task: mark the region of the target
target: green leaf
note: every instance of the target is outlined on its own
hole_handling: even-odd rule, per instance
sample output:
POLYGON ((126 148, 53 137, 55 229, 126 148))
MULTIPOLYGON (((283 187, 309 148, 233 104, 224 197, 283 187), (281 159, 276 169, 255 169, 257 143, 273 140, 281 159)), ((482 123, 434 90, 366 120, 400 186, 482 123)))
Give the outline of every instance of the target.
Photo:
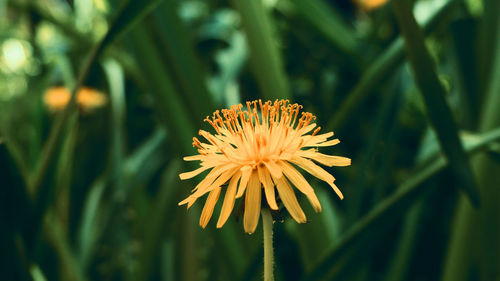
POLYGON ((63 227, 60 221, 54 216, 50 215, 46 217, 43 227, 43 231, 47 239, 50 244, 54 249, 59 261, 61 268, 61 278, 65 280, 83 281, 87 280, 84 275, 84 273, 80 263, 78 261, 74 255, 68 240, 67 239, 67 233, 64 232, 63 227))
POLYGON ((250 66, 259 86, 262 97, 269 100, 282 99, 290 99, 289 87, 284 68, 284 64, 275 39, 273 19, 266 10, 261 0, 234 0, 231 1, 241 16, 249 47, 250 59, 250 66))
POLYGON ((151 9, 156 1, 130 1, 122 10, 102 40, 96 46, 92 48, 79 72, 76 84, 72 91, 71 99, 68 105, 57 117, 52 127, 47 141, 44 147, 30 186, 31 190, 36 193, 34 217, 29 225, 29 230, 25 233, 28 237, 28 247, 32 247, 38 235, 44 214, 52 199, 54 186, 53 181, 56 161, 60 153, 63 141, 66 136, 65 130, 73 126, 77 120, 76 103, 76 93, 84 84, 91 68, 94 64, 104 49, 119 35, 151 9))
MULTIPOLYGON (((444 157, 441 156, 426 166, 399 185, 397 191, 381 202, 347 231, 337 244, 330 249, 322 256, 317 264, 303 280, 320 280, 324 276, 328 274, 330 269, 344 254, 348 254, 351 247, 366 239, 369 234, 379 228, 379 224, 394 220, 404 213, 419 198, 419 196, 429 185, 422 185, 431 177, 446 167, 446 162, 444 157)), ((468 153, 474 153, 485 147, 492 142, 500 139, 500 127, 487 133, 482 134, 478 136, 478 141, 474 144, 466 145, 468 153)))
MULTIPOLYGON (((396 68, 404 62, 404 45, 403 38, 399 37, 376 58, 373 63, 367 67, 356 86, 350 92, 345 100, 340 105, 338 110, 333 117, 328 123, 326 127, 327 131, 335 130, 338 131, 342 129, 344 125, 347 125, 347 121, 349 117, 370 94, 374 93, 373 89, 377 87, 390 76, 396 68)), ((448 21, 448 15, 454 11, 458 0, 448 0, 445 4, 426 20, 422 23, 424 34, 428 35, 438 27, 448 21)))
POLYGON ((146 0, 140 1, 132 0, 128 0, 127 4, 124 5, 118 15, 113 22, 110 28, 101 43, 102 47, 103 48, 108 45, 112 42, 117 38, 122 35, 126 32, 133 26, 139 22, 157 6, 162 0, 146 0))
POLYGON ((114 190, 115 198, 119 198, 119 200, 113 200, 108 206, 102 201, 105 190, 110 186, 111 178, 105 174, 96 179, 85 199, 82 218, 80 224, 77 238, 78 244, 79 259, 85 269, 88 266, 94 253, 96 247, 96 243, 104 232, 109 223, 110 219, 114 216, 117 209, 118 202, 123 202, 133 189, 145 184, 150 181, 152 177, 164 163, 165 159, 164 155, 165 151, 164 146, 166 138, 166 134, 163 129, 159 129, 125 159, 122 165, 123 170, 122 173, 125 185, 122 190, 114 190))
POLYGON ((342 19, 341 15, 329 6, 322 0, 310 0, 306 1, 298 0, 292 0, 298 13, 299 13, 314 27, 325 36, 326 39, 330 41, 333 45, 344 53, 354 57, 355 55, 354 51, 358 48, 359 43, 355 36, 355 32, 352 27, 349 27, 342 19))
MULTIPOLYGON (((500 228, 495 219, 499 212, 498 175, 500 171, 500 165, 488 157, 484 156, 473 161, 473 165, 477 175, 481 194, 482 208, 475 210, 463 200, 459 202, 454 221, 447 255, 444 264, 443 281, 458 281, 467 280, 471 271, 475 270, 479 280, 485 280, 499 274, 498 262, 500 250, 499 243, 500 228), (478 256, 477 265, 473 268, 471 263, 473 258, 478 256)), ((490 79, 485 88, 485 97, 481 112, 479 128, 482 132, 500 126, 500 81, 500 53, 497 48, 493 58, 489 57, 492 62, 490 79)), ((486 13, 497 14, 495 26, 484 28, 491 29, 490 35, 484 43, 494 46, 500 46, 500 22, 497 11, 500 7, 499 1, 488 1, 486 13)))
POLYGON ((112 162, 111 172, 114 184, 118 192, 122 193, 125 192, 123 177, 123 167, 122 169, 125 147, 123 140, 125 136, 125 117, 126 113, 125 96, 125 80, 123 70, 120 64, 113 60, 109 59, 102 64, 108 80, 110 96, 111 112, 111 164, 112 162))
POLYGON ((175 160, 167 166, 164 171, 158 193, 155 197, 153 205, 151 209, 151 213, 148 220, 143 222, 141 229, 144 229, 144 246, 140 258, 139 273, 136 280, 149 280, 149 275, 151 274, 155 256, 163 241, 165 230, 172 226, 174 219, 173 215, 178 207, 175 201, 180 200, 180 188, 173 188, 178 180, 178 172, 181 166, 179 161, 175 160))
POLYGON ((171 134, 176 136, 173 140, 175 144, 185 155, 193 153, 192 142, 192 138, 195 133, 195 127, 190 115, 188 117, 188 111, 185 104, 183 103, 171 77, 169 72, 162 63, 161 54, 156 47, 151 37, 144 26, 140 26, 132 32, 132 43, 138 58, 138 62, 142 69, 143 73, 148 79, 148 85, 153 95, 155 102, 155 108, 161 120, 166 126, 171 134))
POLYGON ((393 2, 394 9, 402 35, 405 40, 405 46, 408 58, 412 67, 416 82, 419 88, 426 106, 428 116, 440 142, 440 146, 448 161, 452 172, 461 184, 460 185, 474 205, 479 206, 479 193, 470 164, 458 137, 458 131, 451 111, 445 99, 446 92, 437 75, 434 63, 425 45, 424 36, 417 23, 414 17, 409 0, 398 0, 393 2))
POLYGON ((190 40, 189 31, 176 13, 177 9, 177 4, 170 0, 164 3, 155 11, 152 24, 148 25, 153 31, 155 36, 155 40, 161 48, 162 52, 162 57, 166 59, 168 63, 167 65, 172 75, 173 82, 177 83, 179 91, 183 94, 191 114, 195 119, 195 124, 201 124, 203 119, 215 110, 215 106, 212 98, 207 89, 205 73, 200 61, 195 52, 192 40, 190 40))

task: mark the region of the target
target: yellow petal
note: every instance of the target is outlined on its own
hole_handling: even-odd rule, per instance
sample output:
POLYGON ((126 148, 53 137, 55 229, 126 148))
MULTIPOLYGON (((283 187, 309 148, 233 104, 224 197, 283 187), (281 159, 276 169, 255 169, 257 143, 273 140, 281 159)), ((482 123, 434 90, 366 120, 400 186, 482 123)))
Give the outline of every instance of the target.
POLYGON ((232 169, 231 169, 223 173, 213 182, 211 186, 212 188, 208 188, 206 192, 213 190, 211 189, 213 188, 217 186, 221 186, 225 184, 229 179, 233 177, 233 175, 239 171, 239 168, 237 167, 232 169))
POLYGON ((311 124, 307 125, 309 126, 304 127, 299 130, 300 135, 303 135, 309 132, 317 126, 316 122, 311 124))
POLYGON ((249 180, 247 189, 245 197, 245 206, 243 222, 245 231, 250 234, 254 232, 258 224, 260 214, 261 204, 261 187, 259 179, 256 171, 253 171, 251 176, 249 180))
POLYGON ((219 187, 210 192, 208 196, 205 204, 201 214, 199 223, 202 228, 205 228, 209 221, 213 213, 213 210, 218 199, 220 194, 221 188, 219 187))
POLYGON ((233 174, 237 171, 237 168, 233 168, 223 172, 215 181, 211 179, 208 183, 201 186, 192 194, 191 193, 191 197, 200 197, 204 195, 204 194, 213 190, 213 189, 218 187, 222 185, 227 182, 227 180, 231 178, 233 174))
POLYGON ((237 172, 231 179, 228 185, 225 195, 220 215, 217 224, 217 228, 221 228, 225 223, 229 217, 231 213, 234 206, 235 201, 236 189, 238 181, 239 180, 241 176, 241 172, 237 172))
POLYGON ((310 139, 305 139, 303 144, 302 147, 317 147, 332 146, 337 144, 341 142, 340 141, 339 139, 334 139, 327 141, 326 140, 324 141, 318 142, 320 141, 316 141, 313 139, 317 136, 315 136, 310 139))
POLYGON ((300 223, 306 223, 306 217, 298 202, 293 190, 290 186, 287 180, 283 176, 279 179, 273 178, 275 182, 278 193, 285 207, 288 211, 293 219, 300 223))
POLYGON ((189 196, 190 197, 188 197, 180 202, 179 201, 178 206, 180 206, 188 203, 193 200, 193 198, 189 196))
MULTIPOLYGON (((225 165, 227 166, 220 166, 216 167, 210 171, 206 177, 199 183, 197 185, 192 191, 207 190, 218 176, 225 171, 231 167, 230 165, 225 165)), ((182 201, 178 203, 179 207, 181 205, 188 204, 187 208, 189 209, 199 197, 203 195, 206 191, 204 192, 200 192, 191 194, 191 195, 182 201)))
POLYGON ((203 166, 193 171, 189 172, 187 172, 179 174, 179 176, 181 180, 184 180, 192 178, 206 170, 212 168, 209 166, 203 166))
POLYGON ((344 198, 344 197, 342 193, 338 187, 332 182, 327 183, 330 185, 342 201, 344 198))
POLYGON ((319 143, 312 145, 313 146, 321 147, 328 146, 332 146, 337 144, 341 142, 340 141, 339 139, 335 139, 331 140, 319 143))
POLYGON ((280 167, 274 162, 276 161, 271 160, 269 161, 264 162, 265 165, 268 169, 271 174, 274 178, 280 178, 283 176, 280 167))
POLYGON ((276 202, 275 195, 274 185, 271 179, 271 177, 268 170, 267 170, 259 164, 258 169, 258 174, 260 182, 263 184, 267 201, 270 208, 274 210, 278 210, 278 207, 276 202))
POLYGON ((203 187, 210 184, 216 179, 216 178, 226 170, 229 168, 229 165, 225 165, 227 166, 218 166, 212 169, 202 181, 195 186, 192 191, 193 192, 197 190, 205 188, 203 187))
POLYGON ((313 189, 307 181, 302 175, 301 173, 296 170, 293 166, 288 163, 284 161, 280 161, 279 164, 287 178, 294 184, 296 188, 306 195, 316 212, 321 212, 321 205, 313 189))
POLYGON ((290 161, 309 173, 314 176, 326 182, 334 182, 335 178, 330 174, 322 168, 310 160, 298 156, 294 156, 290 161))
POLYGON ((322 164, 330 167, 333 166, 347 166, 351 165, 351 159, 346 157, 338 156, 327 155, 320 153, 316 153, 313 157, 309 157, 312 159, 322 164))
POLYGON ((249 179, 251 175, 252 171, 251 167, 246 167, 241 169, 242 174, 237 193, 236 198, 240 198, 244 193, 248 183, 249 179))
POLYGON ((189 156, 183 157, 183 160, 186 161, 197 161, 201 160, 206 156, 202 155, 192 155, 194 156, 189 156))
POLYGON ((290 161, 306 171, 312 175, 328 183, 334 190, 340 198, 340 199, 344 199, 342 194, 338 188, 334 183, 335 179, 333 176, 323 169, 310 160, 298 156, 294 156, 290 161))

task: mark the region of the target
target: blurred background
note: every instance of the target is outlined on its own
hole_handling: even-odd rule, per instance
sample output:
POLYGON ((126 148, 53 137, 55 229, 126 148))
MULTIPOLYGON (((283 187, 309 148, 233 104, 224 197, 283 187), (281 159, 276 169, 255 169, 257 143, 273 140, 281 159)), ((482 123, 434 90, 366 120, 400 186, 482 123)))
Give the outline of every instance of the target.
POLYGON ((201 203, 188 210, 177 205, 201 178, 181 182, 177 174, 195 168, 183 162, 181 157, 197 153, 190 144, 199 129, 210 130, 202 120, 216 109, 253 99, 273 100, 283 98, 299 103, 318 117, 317 122, 325 132, 333 130, 342 143, 323 152, 352 158, 352 167, 330 169, 346 198, 341 201, 326 183, 310 179, 324 210, 317 215, 303 197, 299 197, 309 222, 298 226, 284 211, 277 214, 274 239, 276 280, 446 280, 500 280, 500 2, 496 0, 400 0, 410 5, 419 28, 411 20, 411 14, 383 0, 204 0, 0 0, 0 280, 262 280, 262 225, 252 236, 244 233, 237 206, 225 227, 217 230, 213 219, 204 231, 198 224, 201 203))

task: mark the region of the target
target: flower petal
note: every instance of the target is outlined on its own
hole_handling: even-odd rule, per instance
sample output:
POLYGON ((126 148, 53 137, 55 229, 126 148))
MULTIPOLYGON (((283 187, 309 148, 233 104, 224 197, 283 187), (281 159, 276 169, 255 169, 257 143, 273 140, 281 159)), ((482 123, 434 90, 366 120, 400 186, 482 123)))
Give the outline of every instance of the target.
POLYGON ((191 196, 192 197, 200 197, 204 194, 213 190, 214 189, 219 187, 224 184, 233 176, 235 172, 237 172, 238 168, 235 168, 237 167, 227 170, 220 175, 216 180, 209 184, 205 184, 205 185, 197 189, 191 196))
POLYGON ((322 168, 310 160, 302 157, 296 156, 294 156, 290 161, 306 171, 312 175, 328 183, 334 190, 340 198, 341 199, 343 199, 343 196, 341 192, 335 184, 334 185, 335 178, 330 174, 322 168))
POLYGON ((195 155, 183 157, 183 160, 186 161, 200 161, 206 156, 202 155, 198 154, 199 155, 195 155))
POLYGON ((260 215, 261 203, 261 185, 256 171, 252 172, 248 185, 245 197, 245 206, 243 222, 245 231, 250 234, 254 232, 258 224, 259 219, 260 215))
MULTIPOLYGON (((220 175, 211 185, 212 187, 221 186, 228 182, 228 180, 232 178, 238 171, 239 173, 239 169, 240 168, 236 167, 235 168, 228 170, 220 175)), ((207 192, 212 190, 212 188, 208 188, 207 192)))
POLYGON ((305 145, 302 147, 312 147, 310 146, 319 147, 332 146, 337 144, 341 142, 340 141, 339 139, 333 139, 328 141, 317 143, 312 142, 305 145))
POLYGON ((330 174, 322 168, 310 160, 302 157, 296 156, 294 156, 290 161, 309 173, 314 176, 326 182, 334 182, 335 178, 330 174))
POLYGON ((327 183, 332 187, 341 200, 345 199, 344 198, 343 194, 342 193, 338 187, 332 182, 327 183))
POLYGON ((240 198, 244 193, 248 183, 249 179, 251 175, 252 171, 251 167, 247 166, 245 166, 245 167, 241 169, 242 174, 237 193, 236 198, 240 198))
POLYGON ((209 221, 213 213, 213 210, 218 199, 220 194, 221 188, 217 187, 209 193, 205 204, 201 214, 199 223, 202 228, 205 228, 209 221))
POLYGON ((228 185, 228 187, 226 191, 221 211, 217 224, 217 228, 221 228, 225 223, 229 217, 231 213, 234 206, 235 201, 236 189, 238 181, 239 180, 241 176, 241 172, 238 171, 231 179, 228 185))
POLYGON ((290 186, 287 180, 283 177, 278 179, 276 178, 272 178, 275 182, 278 193, 285 207, 288 211, 293 219, 299 223, 306 223, 306 217, 298 202, 293 190, 290 186))
POLYGON ((276 178, 280 178, 283 176, 282 172, 280 168, 276 163, 275 161, 271 160, 263 162, 264 164, 268 169, 272 176, 276 178))
POLYGON ((323 164, 323 165, 331 167, 334 166, 347 166, 351 165, 351 159, 346 157, 339 156, 327 155, 320 153, 316 153, 313 157, 309 157, 319 163, 323 164))
POLYGON ((321 205, 313 189, 307 181, 302 175, 301 173, 296 170, 293 166, 288 163, 284 161, 280 161, 279 164, 287 178, 294 184, 296 188, 306 195, 316 212, 321 212, 321 205))
POLYGON ((267 201, 270 208, 274 210, 278 210, 278 208, 275 197, 275 191, 274 184, 271 179, 270 172, 260 165, 258 167, 258 174, 260 182, 263 184, 267 201))
POLYGON ((180 179, 183 180, 189 179, 194 177, 206 170, 207 170, 213 167, 207 166, 203 166, 193 171, 183 173, 179 174, 180 179))

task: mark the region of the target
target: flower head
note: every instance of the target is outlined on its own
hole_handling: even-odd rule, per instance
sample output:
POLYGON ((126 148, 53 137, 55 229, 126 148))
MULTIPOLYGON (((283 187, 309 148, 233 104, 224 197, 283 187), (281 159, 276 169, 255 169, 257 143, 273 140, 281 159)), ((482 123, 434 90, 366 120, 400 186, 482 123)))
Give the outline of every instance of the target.
POLYGON ((193 138, 193 146, 198 148, 199 155, 185 157, 184 161, 201 161, 201 167, 193 171, 180 174, 182 180, 191 178, 207 170, 211 170, 202 181, 193 189, 193 193, 179 204, 191 207, 198 198, 209 193, 200 218, 200 224, 203 228, 208 224, 223 187, 227 182, 221 211, 217 224, 218 228, 222 227, 230 215, 236 199, 245 195, 245 202, 243 218, 245 232, 253 233, 257 226, 260 214, 262 193, 264 193, 268 207, 277 211, 276 190, 281 201, 293 219, 300 223, 306 222, 306 217, 298 202, 290 182, 309 199, 316 212, 321 211, 321 205, 313 189, 296 167, 298 167, 329 184, 342 200, 344 196, 334 183, 335 178, 316 163, 328 166, 348 166, 352 162, 349 158, 318 153, 317 147, 332 146, 340 142, 336 139, 328 140, 334 133, 317 134, 321 128, 312 122, 315 118, 311 113, 301 111, 302 106, 283 100, 263 102, 259 101, 247 102, 245 109, 241 104, 214 113, 212 117, 204 119, 215 129, 215 135, 201 129, 199 133, 207 142, 193 138))

